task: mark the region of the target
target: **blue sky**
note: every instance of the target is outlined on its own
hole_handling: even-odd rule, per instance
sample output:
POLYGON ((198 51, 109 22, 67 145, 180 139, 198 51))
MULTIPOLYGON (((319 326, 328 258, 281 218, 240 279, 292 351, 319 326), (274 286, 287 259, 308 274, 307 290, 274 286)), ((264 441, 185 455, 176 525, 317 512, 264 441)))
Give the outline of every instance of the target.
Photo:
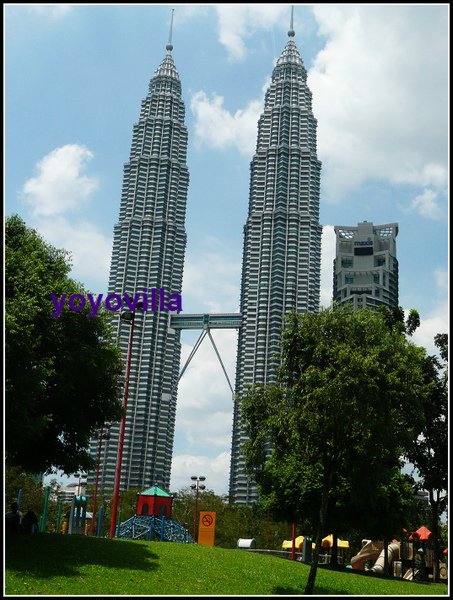
MULTIPOLYGON (((291 5, 273 4, 181 5, 5 5, 5 213, 18 213, 52 244, 72 251, 73 277, 94 293, 106 293, 114 223, 118 220, 123 165, 128 159, 133 128, 151 77, 165 55, 171 11, 174 6, 173 57, 181 79, 189 134, 188 165, 190 176, 186 225, 188 239, 182 295, 184 312, 233 312, 238 310, 243 236, 248 204, 249 168, 256 141, 256 127, 273 67, 287 40, 291 5)), ((321 161, 321 222, 324 226, 322 256, 322 305, 329 306, 332 292, 332 263, 335 251, 334 225, 355 225, 360 221, 399 224, 397 248, 400 270, 400 306, 419 309, 422 323, 413 340, 433 352, 433 335, 448 331, 448 49, 449 5, 294 5, 295 40, 308 72, 308 84, 313 94, 313 110, 318 122, 318 155, 321 161)), ((190 483, 190 475, 205 475, 208 488, 227 493, 232 420, 232 396, 212 346, 206 338, 180 382, 172 475, 172 492, 190 483)), ((234 382, 237 335, 235 331, 213 332, 230 378, 234 382)), ((199 334, 184 332, 182 367, 199 334)))

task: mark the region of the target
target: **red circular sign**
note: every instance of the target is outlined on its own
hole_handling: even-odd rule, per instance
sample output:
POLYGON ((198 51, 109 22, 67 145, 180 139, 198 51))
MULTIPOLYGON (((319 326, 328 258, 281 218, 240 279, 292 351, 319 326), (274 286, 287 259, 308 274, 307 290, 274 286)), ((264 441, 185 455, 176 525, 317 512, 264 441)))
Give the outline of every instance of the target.
POLYGON ((204 526, 209 527, 211 526, 213 522, 213 518, 211 515, 207 514, 208 515, 203 515, 202 519, 202 523, 204 526))

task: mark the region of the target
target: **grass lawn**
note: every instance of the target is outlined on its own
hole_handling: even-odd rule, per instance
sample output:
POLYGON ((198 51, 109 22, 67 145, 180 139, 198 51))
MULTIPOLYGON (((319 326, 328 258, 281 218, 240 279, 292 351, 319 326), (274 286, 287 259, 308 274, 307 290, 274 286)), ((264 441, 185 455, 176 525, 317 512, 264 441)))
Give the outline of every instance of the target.
MULTIPOLYGON (((72 535, 39 534, 34 536, 14 536, 5 542, 5 595, 242 595, 303 595, 309 569, 307 565, 267 555, 190 544, 115 540, 72 535)), ((337 571, 319 568, 314 593, 318 595, 447 595, 448 587, 444 584, 426 584, 380 578, 376 576, 337 571)))

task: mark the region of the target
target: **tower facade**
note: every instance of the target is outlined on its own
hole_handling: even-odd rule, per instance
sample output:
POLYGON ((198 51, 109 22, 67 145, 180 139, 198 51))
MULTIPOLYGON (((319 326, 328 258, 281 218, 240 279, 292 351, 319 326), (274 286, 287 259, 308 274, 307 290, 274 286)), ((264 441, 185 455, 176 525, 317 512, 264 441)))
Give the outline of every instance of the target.
MULTIPOLYGON (((185 220, 189 176, 186 161, 188 139, 180 79, 172 57, 173 45, 169 42, 166 55, 151 79, 147 96, 142 102, 138 122, 134 125, 129 161, 125 163, 119 220, 115 227, 108 293, 123 295, 147 294, 151 299, 152 289, 157 290, 157 297, 167 298, 171 294, 181 294, 186 239, 185 220)), ((157 310, 135 311, 127 410, 120 489, 148 487, 156 482, 162 487, 169 488, 175 422, 176 398, 180 359, 180 332, 169 328, 169 313, 165 302, 160 302, 157 310)), ((111 426, 109 439, 103 442, 98 484, 103 488, 113 488, 118 455, 119 423, 111 426)), ((112 320, 123 356, 126 362, 130 342, 131 324, 121 319, 119 313, 113 313, 112 320)), ((91 454, 97 461, 98 439, 92 439, 91 454)), ((94 476, 91 472, 88 481, 93 484, 94 476)))
MULTIPOLYGON (((312 111, 312 96, 307 84, 307 74, 293 38, 294 32, 291 25, 288 41, 273 71, 271 83, 266 93, 264 111, 259 119, 256 151, 251 163, 251 171, 248 218, 244 228, 244 241, 240 309, 242 316, 242 327, 239 334, 236 376, 236 395, 241 396, 250 384, 275 382, 280 339, 285 315, 294 309, 300 312, 319 310, 320 290, 321 226, 319 222, 320 176, 321 164, 317 157, 316 129, 317 123, 312 111)), ((245 474, 242 445, 246 438, 240 423, 240 411, 236 401, 234 410, 232 451, 230 475, 230 498, 237 503, 253 503, 257 498, 256 486, 245 474)))
POLYGON ((336 236, 336 257, 334 261, 333 292, 333 298, 339 304, 352 303, 354 308, 369 308, 374 310, 381 306, 398 306, 398 261, 396 257, 396 238, 398 234, 398 224, 394 223, 374 226, 372 222, 363 221, 355 227, 338 226, 334 228, 336 236))

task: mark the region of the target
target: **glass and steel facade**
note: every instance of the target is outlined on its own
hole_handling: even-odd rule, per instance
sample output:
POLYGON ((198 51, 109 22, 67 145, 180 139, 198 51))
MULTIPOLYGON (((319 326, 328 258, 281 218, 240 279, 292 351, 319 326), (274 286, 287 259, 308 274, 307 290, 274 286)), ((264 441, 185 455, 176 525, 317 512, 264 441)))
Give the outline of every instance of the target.
MULTIPOLYGON (((316 129, 318 124, 312 113, 312 96, 307 84, 307 74, 290 30, 290 37, 274 69, 270 85, 266 93, 264 111, 259 119, 256 151, 251 163, 251 175, 248 218, 245 225, 240 307, 242 327, 239 333, 235 396, 240 396, 250 384, 259 383, 266 384, 275 381, 280 339, 285 315, 295 308, 298 312, 318 311, 320 298, 320 265, 322 228, 319 221, 320 181, 321 164, 317 157, 316 129)), ((256 485, 246 476, 241 448, 246 437, 240 423, 240 411, 237 401, 234 409, 230 485, 230 499, 237 503, 249 504, 257 500, 256 485)))
MULTIPOLYGON (((109 285, 109 293, 135 295, 154 288, 164 289, 166 294, 181 294, 186 239, 185 220, 189 175, 186 163, 188 138, 180 79, 171 54, 172 46, 167 44, 167 53, 150 82, 147 96, 142 102, 139 118, 133 129, 130 157, 124 168, 119 221, 115 226, 109 285)), ((169 328, 170 313, 165 306, 160 306, 156 312, 136 312, 131 359, 131 368, 120 489, 148 487, 156 482, 162 487, 168 489, 170 480, 176 405, 176 398, 180 359, 180 331, 169 328)), ((99 485, 104 489, 113 488, 117 461, 119 424, 111 426, 109 439, 104 442, 100 467, 99 485)), ((129 345, 131 325, 120 319, 119 313, 112 313, 112 322, 126 363, 129 345)), ((98 439, 92 439, 91 454, 97 461, 98 439)), ((88 481, 93 484, 95 474, 90 472, 88 481)))

